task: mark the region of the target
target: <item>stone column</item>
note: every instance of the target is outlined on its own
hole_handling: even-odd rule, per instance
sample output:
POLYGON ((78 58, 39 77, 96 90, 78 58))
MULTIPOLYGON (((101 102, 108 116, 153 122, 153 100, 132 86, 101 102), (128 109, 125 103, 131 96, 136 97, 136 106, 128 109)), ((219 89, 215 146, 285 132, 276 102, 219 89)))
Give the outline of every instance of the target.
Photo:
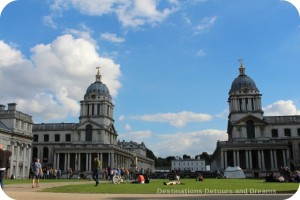
POLYGON ((68 155, 67 164, 67 168, 66 169, 67 171, 70 167, 70 153, 66 154, 68 155))
POLYGON ((271 169, 274 169, 274 163, 273 154, 273 150, 270 150, 271 166, 271 169))
POLYGON ((68 153, 64 153, 65 157, 64 158, 64 169, 60 169, 60 170, 64 171, 63 170, 67 169, 68 153))
POLYGON ((224 154, 223 156, 224 153, 222 149, 220 154, 221 156, 221 162, 220 160, 221 164, 221 169, 225 168, 224 167, 224 154))
POLYGON ((224 154, 225 152, 225 168, 223 169, 226 169, 228 165, 227 160, 227 151, 225 150, 224 154))
POLYGON ((287 166, 286 161, 286 153, 285 149, 281 150, 284 152, 282 152, 283 156, 283 162, 284 166, 287 166))
POLYGON ((246 169, 249 169, 249 163, 248 150, 245 150, 246 160, 246 169))
POLYGON ((115 167, 114 163, 115 165, 114 157, 114 153, 111 153, 111 167, 114 168, 115 167))
POLYGON ((75 168, 72 170, 77 171, 78 169, 78 153, 75 153, 75 168))
POLYGON ((274 164, 275 164, 274 168, 277 169, 278 169, 277 157, 276 150, 274 150, 274 164))
POLYGON ((20 171, 19 162, 20 158, 19 160, 20 146, 20 145, 21 144, 17 143, 17 148, 16 163, 16 179, 17 177, 20 178, 20 171))
POLYGON ((57 153, 57 165, 55 169, 58 169, 60 164, 60 153, 57 153))
POLYGON ((89 153, 86 153, 86 168, 85 166, 87 172, 88 171, 89 171, 88 165, 89 159, 89 153))
POLYGON ((57 158, 57 154, 54 152, 53 158, 54 156, 53 161, 53 168, 56 168, 57 158))
POLYGON ((249 162, 250 160, 249 165, 250 163, 249 168, 252 169, 253 168, 252 161, 252 150, 249 150, 249 162))
POLYGON ((78 153, 78 162, 77 160, 78 166, 78 171, 81 171, 81 153, 78 153))
POLYGON ((264 150, 261 151, 262 163, 262 169, 265 170, 265 163, 264 150))
POLYGON ((237 166, 240 166, 240 157, 239 150, 237 150, 237 166))
POLYGON ((234 166, 238 166, 236 164, 236 151, 234 149, 233 154, 234 166))
POLYGON ((260 150, 257 151, 258 155, 258 162, 259 166, 258 166, 260 170, 262 168, 261 163, 261 157, 260 150))

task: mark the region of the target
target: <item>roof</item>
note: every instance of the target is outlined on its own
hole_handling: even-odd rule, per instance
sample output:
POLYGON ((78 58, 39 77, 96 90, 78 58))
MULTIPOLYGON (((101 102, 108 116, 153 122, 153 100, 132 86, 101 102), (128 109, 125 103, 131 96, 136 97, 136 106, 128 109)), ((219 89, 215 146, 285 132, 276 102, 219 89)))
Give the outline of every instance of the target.
POLYGON ((232 83, 231 88, 229 92, 230 93, 237 91, 240 91, 244 89, 250 90, 254 90, 259 91, 255 83, 250 77, 245 74, 245 67, 244 69, 242 62, 241 65, 239 69, 240 73, 240 74, 237 78, 236 77, 232 83))

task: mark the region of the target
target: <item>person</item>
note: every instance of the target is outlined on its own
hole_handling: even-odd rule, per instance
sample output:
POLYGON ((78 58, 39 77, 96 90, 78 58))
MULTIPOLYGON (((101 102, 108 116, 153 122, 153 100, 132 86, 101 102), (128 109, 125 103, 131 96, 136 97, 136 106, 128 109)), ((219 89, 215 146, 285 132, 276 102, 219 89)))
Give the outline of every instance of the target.
POLYGON ((143 184, 145 183, 145 179, 143 175, 141 173, 138 177, 138 183, 143 184))
POLYGON ((196 179, 196 181, 203 181, 204 179, 201 173, 199 173, 196 179))
POLYGON ((99 169, 101 169, 101 162, 98 157, 97 155, 95 158, 94 156, 93 167, 93 172, 92 176, 93 180, 95 180, 96 183, 95 186, 98 186, 99 182, 99 169))
POLYGON ((4 178, 6 171, 6 170, 10 168, 10 166, 9 157, 13 154, 10 151, 3 149, 3 144, 0 144, 0 185, 2 189, 4 185, 4 178))
POLYGON ((32 184, 32 188, 34 188, 34 186, 37 187, 39 187, 39 180, 41 176, 43 176, 42 166, 40 162, 40 159, 36 158, 34 161, 34 162, 31 167, 32 173, 33 173, 32 184))
POLYGON ((174 185, 183 184, 183 185, 185 184, 180 181, 180 177, 176 174, 175 176, 175 180, 173 181, 167 182, 169 183, 163 182, 164 185, 174 185))

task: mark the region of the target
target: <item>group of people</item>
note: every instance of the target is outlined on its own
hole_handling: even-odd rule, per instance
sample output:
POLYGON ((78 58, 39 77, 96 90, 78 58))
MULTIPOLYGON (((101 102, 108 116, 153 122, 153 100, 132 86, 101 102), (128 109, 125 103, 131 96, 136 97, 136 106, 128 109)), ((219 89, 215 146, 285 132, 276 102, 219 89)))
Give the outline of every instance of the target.
POLYGON ((273 172, 269 173, 266 174, 265 181, 268 182, 295 182, 299 183, 300 181, 300 171, 291 172, 289 168, 287 167, 281 167, 279 174, 275 175, 273 172))

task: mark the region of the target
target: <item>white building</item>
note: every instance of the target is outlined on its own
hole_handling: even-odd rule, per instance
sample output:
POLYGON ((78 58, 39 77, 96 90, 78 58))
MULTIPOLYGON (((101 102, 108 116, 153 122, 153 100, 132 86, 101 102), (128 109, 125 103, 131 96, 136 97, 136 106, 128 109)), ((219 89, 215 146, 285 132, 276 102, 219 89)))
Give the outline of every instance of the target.
POLYGON ((8 103, 8 108, 6 111, 4 105, 0 105, 0 143, 3 144, 4 148, 12 152, 12 156, 10 158, 10 168, 7 172, 7 176, 13 175, 17 178, 23 178, 28 177, 29 168, 30 168, 31 159, 32 129, 32 116, 23 113, 16 110, 16 103, 8 103))
POLYGON ((171 170, 174 171, 182 171, 180 172, 188 171, 192 172, 201 171, 206 171, 206 169, 205 160, 195 159, 180 159, 178 160, 171 160, 171 170))
POLYGON ((106 85, 101 82, 101 76, 99 70, 96 76, 96 81, 88 87, 84 96, 84 100, 80 101, 81 108, 80 111, 79 123, 42 123, 33 125, 33 157, 39 158, 44 166, 52 167, 56 169, 65 170, 71 168, 76 172, 85 172, 90 173, 92 170, 92 162, 94 157, 98 156, 102 162, 103 167, 107 167, 129 169, 135 166, 139 168, 154 170, 154 160, 146 157, 146 148, 144 143, 140 144, 132 142, 118 142, 117 139, 118 134, 114 126, 114 122, 113 111, 114 107, 110 93, 106 85))
POLYGON ((283 166, 289 166, 291 170, 300 169, 300 115, 288 116, 264 116, 261 103, 261 94, 253 80, 245 74, 245 69, 241 63, 239 70, 240 74, 232 83, 228 99, 229 107, 228 124, 227 129, 228 137, 228 141, 221 141, 217 142, 217 146, 212 156, 211 171, 221 171, 227 168, 227 166, 240 166, 249 176, 253 176, 255 171, 263 174, 270 171, 278 171, 283 166))

